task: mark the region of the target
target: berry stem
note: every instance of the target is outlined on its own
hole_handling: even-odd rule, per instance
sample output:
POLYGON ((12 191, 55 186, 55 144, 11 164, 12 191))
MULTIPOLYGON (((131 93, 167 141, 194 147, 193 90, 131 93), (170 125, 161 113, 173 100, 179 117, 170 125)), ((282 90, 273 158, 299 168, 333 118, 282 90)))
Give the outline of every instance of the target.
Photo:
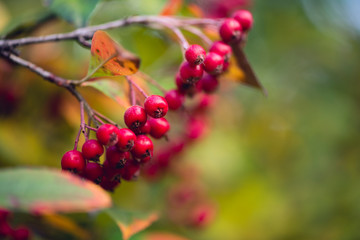
POLYGON ((210 38, 199 29, 192 26, 184 26, 183 29, 187 31, 192 33, 202 39, 204 43, 205 42, 208 46, 211 46, 213 42, 210 38))
POLYGON ((127 76, 126 77, 127 81, 137 88, 137 89, 146 99, 148 96, 142 88, 131 79, 131 77, 127 76))
POLYGON ((127 79, 127 80, 129 84, 129 93, 130 103, 132 106, 136 105, 136 100, 135 93, 132 82, 127 79))
POLYGON ((93 110, 95 115, 95 116, 99 117, 104 120, 113 125, 117 126, 118 124, 113 121, 107 117, 95 110, 93 110))
MULTIPOLYGON (((92 120, 92 119, 90 116, 88 119, 88 125, 84 125, 86 126, 84 127, 91 126, 92 120)), ((87 128, 86 133, 86 137, 89 138, 90 134, 90 129, 87 128)))
POLYGON ((94 128, 88 125, 85 125, 85 129, 86 128, 90 131, 91 130, 96 132, 97 130, 97 128, 94 128))
POLYGON ((80 122, 81 120, 80 126, 81 130, 85 137, 85 140, 88 140, 86 135, 85 132, 85 125, 84 110, 84 103, 82 100, 80 103, 80 115, 81 119, 80 122))
POLYGON ((99 117, 94 114, 93 117, 95 119, 101 123, 102 124, 104 124, 104 121, 99 117))

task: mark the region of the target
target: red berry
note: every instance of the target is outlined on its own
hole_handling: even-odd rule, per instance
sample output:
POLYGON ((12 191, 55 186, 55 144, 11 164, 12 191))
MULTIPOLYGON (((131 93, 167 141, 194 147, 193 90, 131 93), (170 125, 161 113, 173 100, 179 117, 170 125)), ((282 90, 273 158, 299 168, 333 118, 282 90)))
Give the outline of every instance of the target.
POLYGON ((204 60, 206 53, 206 51, 199 45, 193 44, 195 45, 192 45, 186 50, 185 55, 186 60, 192 65, 196 65, 201 64, 204 60))
POLYGON ((120 177, 121 179, 120 173, 122 168, 114 168, 110 165, 109 161, 105 160, 103 165, 103 169, 104 173, 103 176, 104 176, 109 180, 113 181, 117 181, 120 182, 120 177))
POLYGON ((109 147, 106 151, 106 161, 109 163, 110 167, 119 168, 125 167, 124 166, 125 164, 128 159, 130 159, 130 153, 128 152, 123 152, 118 150, 116 146, 111 146, 113 147, 109 147))
POLYGON ((200 80, 202 84, 202 88, 204 92, 209 93, 210 93, 214 92, 217 88, 219 84, 217 77, 212 75, 207 74, 200 80))
POLYGON ((214 219, 215 211, 213 206, 208 204, 200 204, 202 205, 195 206, 195 207, 191 212, 190 216, 189 223, 191 226, 200 228, 206 226, 214 219))
POLYGON ((63 170, 67 170, 76 173, 82 173, 85 167, 86 163, 82 155, 82 153, 76 150, 72 150, 67 152, 63 155, 61 162, 61 165, 63 170))
POLYGON ((131 161, 127 161, 124 167, 120 170, 121 178, 122 178, 127 181, 134 180, 138 177, 140 169, 140 165, 137 161, 129 160, 131 161))
POLYGON ((218 54, 213 52, 209 52, 206 57, 204 63, 204 70, 209 73, 212 74, 218 74, 222 72, 224 59, 223 58, 223 57, 218 54))
POLYGON ((12 235, 12 239, 15 240, 28 240, 30 237, 30 232, 28 228, 24 227, 19 227, 13 231, 11 235, 12 235))
POLYGON ((145 109, 137 105, 135 105, 130 107, 125 111, 124 118, 125 124, 131 129, 137 129, 144 125, 146 123, 147 119, 147 115, 145 109))
POLYGON ((185 93, 189 88, 193 87, 193 84, 189 83, 184 83, 180 75, 180 73, 176 74, 175 82, 178 90, 180 91, 178 92, 185 93))
POLYGON ((102 167, 99 163, 93 162, 87 162, 86 166, 84 170, 83 176, 87 179, 92 181, 96 183, 99 183, 101 180, 102 175, 103 177, 103 172, 104 172, 102 167))
POLYGON ((10 211, 6 210, 8 209, 0 208, 0 223, 3 222, 5 222, 9 216, 10 215, 10 211))
POLYGON ((101 181, 100 186, 104 189, 108 191, 113 192, 115 189, 120 183, 120 181, 118 180, 113 180, 106 178, 108 177, 103 176, 101 181))
POLYGON ((246 31, 252 28, 253 24, 253 18, 252 13, 246 10, 239 10, 234 13, 233 18, 239 22, 242 27, 243 30, 246 31))
POLYGON ((207 128, 207 124, 204 118, 203 118, 197 117, 199 118, 190 118, 188 122, 187 123, 186 132, 186 136, 190 139, 196 139, 200 137, 206 132, 207 128))
POLYGON ((148 120, 150 124, 151 128, 150 135, 155 138, 160 138, 164 136, 170 128, 170 124, 168 122, 165 118, 160 118, 154 119, 156 118, 152 118, 148 120))
POLYGON ((178 90, 174 89, 169 91, 165 94, 165 98, 168 104, 170 110, 176 110, 180 108, 183 104, 185 100, 185 96, 178 90))
POLYGON ((218 41, 213 43, 209 51, 209 52, 213 52, 218 54, 223 57, 225 62, 227 62, 229 59, 232 52, 232 51, 231 47, 227 44, 221 41, 218 41))
POLYGON ((147 97, 144 103, 144 106, 146 113, 150 116, 154 118, 160 118, 165 116, 168 110, 168 103, 167 103, 165 98, 161 96, 157 95, 152 95, 148 97, 147 97))
POLYGON ((104 153, 104 149, 102 145, 96 140, 94 139, 90 139, 85 142, 82 147, 82 154, 84 158, 90 160, 99 161, 99 157, 104 153))
POLYGON ((150 132, 151 127, 149 123, 148 124, 148 120, 143 126, 137 129, 134 129, 134 133, 137 135, 145 134, 149 134, 150 132))
POLYGON ((203 66, 201 65, 191 65, 191 64, 187 62, 183 62, 180 67, 179 73, 180 71, 180 76, 183 82, 186 83, 194 84, 196 82, 202 77, 203 73, 203 66))
POLYGON ((125 128, 121 128, 118 132, 118 138, 119 138, 116 146, 117 146, 118 149, 122 151, 127 151, 131 150, 133 146, 136 139, 136 136, 134 132, 129 129, 125 128))
POLYGON ((242 28, 239 22, 234 19, 230 18, 227 18, 222 24, 219 30, 220 35, 223 41, 226 42, 232 42, 230 41, 236 40, 240 38, 242 28))
POLYGON ((9 222, 7 222, 3 221, 5 222, 0 222, 0 238, 3 237, 5 237, 11 235, 13 230, 8 223, 9 222))
POLYGON ((153 153, 153 144, 151 140, 151 139, 144 135, 138 135, 133 148, 131 151, 132 155, 133 153, 134 158, 138 159, 139 161, 143 163, 147 162, 152 159, 153 153))
POLYGON ((112 146, 116 144, 118 140, 118 129, 115 125, 109 124, 102 124, 98 129, 96 133, 96 136, 99 143, 106 146, 112 146))

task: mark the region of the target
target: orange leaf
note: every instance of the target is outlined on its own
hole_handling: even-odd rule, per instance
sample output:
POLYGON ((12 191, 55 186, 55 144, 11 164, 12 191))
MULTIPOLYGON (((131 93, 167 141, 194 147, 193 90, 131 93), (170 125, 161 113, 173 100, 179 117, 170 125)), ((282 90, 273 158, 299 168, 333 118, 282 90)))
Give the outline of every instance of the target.
POLYGON ((107 33, 103 31, 96 31, 92 39, 91 50, 91 60, 89 70, 88 72, 91 73, 91 76, 96 77, 102 76, 129 75, 136 73, 138 71, 140 63, 140 59, 133 54, 121 47, 118 43, 111 39, 107 33))
POLYGON ((180 9, 182 5, 182 0, 168 0, 166 5, 164 7, 161 13, 159 14, 164 16, 171 15, 175 15, 180 9))
POLYGON ((123 238, 124 240, 128 240, 131 236, 138 232, 143 230, 148 227, 155 221, 158 219, 158 214, 155 213, 147 214, 136 212, 132 212, 113 207, 107 211, 109 214, 115 221, 119 227, 122 232, 123 238))

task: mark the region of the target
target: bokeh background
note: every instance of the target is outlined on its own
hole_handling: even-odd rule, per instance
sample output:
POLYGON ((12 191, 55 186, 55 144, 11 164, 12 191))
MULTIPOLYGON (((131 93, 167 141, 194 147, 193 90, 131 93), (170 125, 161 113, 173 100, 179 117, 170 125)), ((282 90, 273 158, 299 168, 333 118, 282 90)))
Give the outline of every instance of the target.
MULTIPOLYGON (((200 229, 181 226, 170 222, 164 217, 144 231, 136 235, 131 239, 140 239, 149 232, 156 231, 170 232, 191 239, 207 240, 216 239, 306 239, 343 240, 360 239, 359 225, 360 221, 360 146, 360 83, 360 46, 359 41, 360 19, 360 2, 355 0, 291 0, 275 0, 237 1, 233 0, 222 4, 239 4, 248 8, 254 13, 255 25, 249 36, 245 51, 252 66, 268 93, 266 98, 261 92, 233 81, 222 82, 214 108, 211 112, 211 131, 184 153, 179 161, 185 166, 192 165, 197 169, 194 173, 200 179, 210 201, 215 206, 216 216, 206 227, 200 229)), ((78 105, 67 92, 42 80, 24 69, 11 66, 1 60, 0 79, 1 86, 0 103, 1 108, 0 129, 0 166, 51 166, 59 168, 62 154, 72 148, 79 122, 78 105)), ((108 32, 124 46, 142 58, 141 70, 156 79, 167 88, 174 87, 173 77, 182 56, 179 46, 160 31, 137 27, 129 27, 108 32)), ((21 49, 24 57, 62 76, 75 79, 86 74, 89 52, 73 42, 63 42, 38 45, 21 49)), ((114 193, 114 202, 125 209, 147 210, 154 209, 164 212, 166 208, 166 195, 174 183, 170 173, 158 181, 148 181, 142 178, 135 182, 126 182, 114 193)), ((144 14, 158 14, 164 6, 165 0, 147 1, 118 0, 100 2, 89 23, 95 24, 131 15, 144 14)), ((0 4, 0 31, 4 32, 21 22, 32 21, 48 11, 41 0, 2 0, 0 4)), ((121 122, 124 108, 94 90, 84 89, 83 93, 93 106, 103 109, 104 113, 121 122)), ((93 224, 103 239, 120 239, 121 235, 114 222, 100 213, 93 224)), ((73 27, 64 21, 55 19, 31 34, 43 34, 70 31, 73 27)), ((210 2, 198 1, 205 14, 223 16, 236 8, 224 6, 213 12, 206 8, 210 2)), ((212 6, 222 1, 211 1, 212 6)), ((189 14, 184 10, 178 14, 189 14)))

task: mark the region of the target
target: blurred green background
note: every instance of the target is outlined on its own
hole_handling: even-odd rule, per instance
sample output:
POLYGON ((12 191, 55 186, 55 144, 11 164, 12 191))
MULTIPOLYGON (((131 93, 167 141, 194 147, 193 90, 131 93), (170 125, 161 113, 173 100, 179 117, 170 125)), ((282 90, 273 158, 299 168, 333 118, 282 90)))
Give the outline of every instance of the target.
MULTIPOLYGON (((265 98, 260 92, 234 82, 223 82, 218 95, 218 100, 211 115, 212 121, 211 132, 191 147, 181 160, 196 166, 207 190, 209 199, 216 204, 216 216, 213 222, 204 229, 196 230, 174 225, 163 218, 144 232, 135 235, 133 239, 139 239, 148 232, 157 230, 173 232, 191 239, 209 240, 214 239, 327 239, 360 239, 359 225, 360 221, 360 136, 360 86, 359 82, 360 70, 359 18, 360 2, 355 0, 331 1, 292 0, 256 0, 250 4, 255 20, 255 25, 249 36, 245 51, 256 73, 269 94, 265 98)), ((19 98, 16 109, 0 118, 0 166, 31 165, 43 165, 59 167, 62 154, 72 147, 79 121, 77 105, 64 90, 51 85, 24 70, 19 70, 3 82, 12 87, 19 98)), ((138 27, 108 31, 115 39, 142 58, 141 70, 155 78, 167 88, 173 87, 173 76, 181 59, 180 48, 162 32, 138 27)), ((24 49, 24 56, 65 77, 78 78, 85 73, 89 53, 74 42, 46 44, 42 49, 24 49)), ((164 209, 166 191, 171 187, 170 176, 159 182, 148 182, 142 179, 135 183, 125 183, 115 192, 114 201, 124 209, 164 209)), ((159 14, 166 1, 101 1, 89 23, 94 24, 134 14, 159 14)), ((3 29, 10 24, 32 19, 45 9, 41 0, 9 1, 0 1, 0 22, 3 29)), ((120 233, 107 217, 101 216, 96 221, 102 229, 104 239, 118 239, 120 233)), ((61 32, 72 30, 72 26, 62 21, 55 21, 40 33, 61 32)), ((124 109, 112 102, 104 111, 119 122, 124 109)), ((99 96, 92 98, 91 93, 85 93, 91 103, 97 107, 99 96)))

